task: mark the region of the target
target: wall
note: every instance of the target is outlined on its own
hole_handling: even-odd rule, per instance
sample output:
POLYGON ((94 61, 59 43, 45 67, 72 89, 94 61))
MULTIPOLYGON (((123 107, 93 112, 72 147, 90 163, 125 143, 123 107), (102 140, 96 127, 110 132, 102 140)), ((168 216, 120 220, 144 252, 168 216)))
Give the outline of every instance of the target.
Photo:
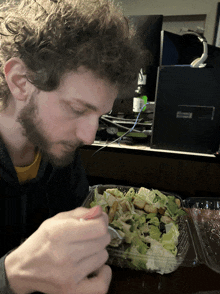
POLYGON ((197 15, 206 15, 205 24, 205 36, 207 39, 209 44, 213 44, 214 40, 214 34, 216 18, 217 5, 220 0, 139 0, 135 1, 131 0, 115 0, 116 2, 121 3, 122 6, 126 15, 134 15, 163 14, 164 16, 197 15))

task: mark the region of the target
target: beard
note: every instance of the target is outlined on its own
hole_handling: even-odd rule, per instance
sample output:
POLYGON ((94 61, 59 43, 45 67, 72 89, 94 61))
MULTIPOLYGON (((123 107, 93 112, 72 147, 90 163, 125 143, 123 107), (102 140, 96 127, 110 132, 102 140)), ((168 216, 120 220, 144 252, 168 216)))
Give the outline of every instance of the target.
POLYGON ((23 128, 23 134, 28 140, 31 143, 37 148, 38 148, 43 158, 51 163, 55 167, 64 167, 68 165, 73 161, 75 156, 75 152, 79 146, 83 146, 83 144, 79 142, 74 143, 74 144, 70 141, 61 140, 56 143, 52 143, 48 140, 48 136, 45 132, 43 128, 43 123, 39 119, 37 122, 38 109, 35 100, 36 95, 33 94, 28 105, 23 108, 20 113, 17 120, 23 128), (52 147, 57 144, 62 145, 64 148, 62 155, 59 156, 51 152, 52 147))

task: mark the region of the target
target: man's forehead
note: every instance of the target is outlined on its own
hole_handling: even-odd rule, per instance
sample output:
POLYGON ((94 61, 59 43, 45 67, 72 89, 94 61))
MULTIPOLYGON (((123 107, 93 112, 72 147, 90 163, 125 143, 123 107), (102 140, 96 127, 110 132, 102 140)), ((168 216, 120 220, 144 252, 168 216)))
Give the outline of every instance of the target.
POLYGON ((64 94, 69 101, 72 101, 72 103, 80 103, 89 109, 95 111, 106 111, 106 112, 110 111, 117 96, 118 92, 117 86, 112 84, 104 79, 99 78, 95 73, 89 70, 84 68, 79 70, 75 72, 71 72, 65 75, 60 86, 60 91, 61 95, 64 94))

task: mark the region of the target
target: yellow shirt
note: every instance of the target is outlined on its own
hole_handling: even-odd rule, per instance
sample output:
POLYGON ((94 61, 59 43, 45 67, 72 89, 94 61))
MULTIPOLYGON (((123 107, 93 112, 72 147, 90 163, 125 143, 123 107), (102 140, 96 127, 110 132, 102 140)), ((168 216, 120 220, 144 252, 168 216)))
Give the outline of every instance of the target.
POLYGON ((41 160, 41 155, 39 151, 35 154, 35 158, 34 161, 31 165, 22 167, 15 167, 15 169, 17 173, 17 175, 19 182, 24 182, 32 179, 36 177, 38 172, 41 160))

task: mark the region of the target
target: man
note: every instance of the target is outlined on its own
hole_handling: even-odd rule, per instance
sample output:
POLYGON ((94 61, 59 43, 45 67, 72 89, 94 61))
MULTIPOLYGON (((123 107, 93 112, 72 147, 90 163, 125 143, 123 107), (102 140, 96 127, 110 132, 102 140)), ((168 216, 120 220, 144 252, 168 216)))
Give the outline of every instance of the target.
POLYGON ((110 111, 117 95, 132 86, 136 80, 140 67, 141 52, 135 41, 133 33, 119 8, 107 0, 94 1, 90 0, 21 0, 19 4, 8 2, 0 7, 1 24, 0 73, 1 84, 0 91, 1 104, 0 123, 0 239, 1 246, 0 273, 0 293, 13 293, 22 294, 38 292, 50 294, 81 293, 106 293, 111 279, 111 269, 105 264, 108 257, 106 247, 111 240, 107 230, 108 216, 98 207, 88 209, 80 207, 88 193, 88 185, 84 171, 81 165, 77 148, 86 144, 92 144, 95 138, 100 116, 110 111))

